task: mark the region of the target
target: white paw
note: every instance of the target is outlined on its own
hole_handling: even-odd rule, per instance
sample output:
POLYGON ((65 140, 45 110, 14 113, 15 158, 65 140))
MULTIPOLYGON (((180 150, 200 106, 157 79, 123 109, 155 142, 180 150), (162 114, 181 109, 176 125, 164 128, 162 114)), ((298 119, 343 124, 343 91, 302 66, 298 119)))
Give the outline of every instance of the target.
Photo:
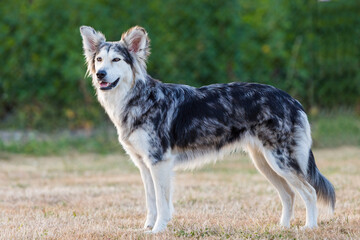
POLYGON ((289 222, 285 222, 281 221, 280 224, 281 227, 284 228, 290 228, 290 223, 289 222))
POLYGON ((163 232, 166 228, 168 221, 162 220, 157 220, 154 227, 153 227, 151 232, 155 234, 156 233, 163 232))
POLYGON ((154 233, 151 231, 153 230, 148 230, 144 232, 144 233, 149 235, 154 233))
POLYGON ((151 230, 155 224, 156 220, 156 215, 155 217, 149 216, 148 216, 144 225, 144 229, 146 230, 149 229, 151 230))
POLYGON ((313 224, 309 225, 311 224, 307 224, 305 225, 301 227, 300 226, 300 230, 307 230, 316 229, 318 227, 317 224, 313 224))

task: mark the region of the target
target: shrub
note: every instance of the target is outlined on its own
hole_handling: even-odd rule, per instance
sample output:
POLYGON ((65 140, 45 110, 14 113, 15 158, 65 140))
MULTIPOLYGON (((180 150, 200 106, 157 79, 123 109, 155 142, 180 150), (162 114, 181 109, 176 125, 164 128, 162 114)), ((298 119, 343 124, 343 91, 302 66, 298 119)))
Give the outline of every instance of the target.
POLYGON ((31 1, 7 0, 0 2, 0 55, 2 59, 2 69, 0 73, 0 111, 1 125, 7 127, 49 129, 66 127, 73 128, 92 128, 106 119, 96 100, 89 79, 84 79, 85 67, 82 54, 81 38, 78 30, 80 25, 89 25, 105 33, 109 40, 120 40, 121 33, 133 25, 140 25, 148 29, 154 50, 149 61, 149 74, 165 82, 182 83, 197 86, 218 82, 222 83, 234 81, 253 81, 274 85, 289 92, 303 102, 307 108, 312 106, 335 107, 341 105, 353 106, 360 103, 359 44, 360 34, 358 13, 360 9, 359 1, 355 0, 323 2, 295 0, 286 2, 274 0, 251 1, 247 0, 211 1, 205 0, 193 1, 155 0, 151 2, 123 0, 86 0, 36 0, 31 1))

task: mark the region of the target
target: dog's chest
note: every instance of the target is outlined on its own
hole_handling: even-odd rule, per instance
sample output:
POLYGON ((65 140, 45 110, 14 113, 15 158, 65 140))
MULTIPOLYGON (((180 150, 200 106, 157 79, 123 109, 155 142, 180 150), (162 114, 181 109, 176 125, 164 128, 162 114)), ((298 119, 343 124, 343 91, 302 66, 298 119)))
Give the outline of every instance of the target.
POLYGON ((131 156, 137 156, 137 158, 142 158, 140 159, 146 160, 149 156, 150 150, 151 150, 149 133, 148 133, 143 129, 138 129, 133 132, 128 136, 124 136, 125 134, 121 129, 119 130, 118 128, 119 141, 127 153, 131 156))

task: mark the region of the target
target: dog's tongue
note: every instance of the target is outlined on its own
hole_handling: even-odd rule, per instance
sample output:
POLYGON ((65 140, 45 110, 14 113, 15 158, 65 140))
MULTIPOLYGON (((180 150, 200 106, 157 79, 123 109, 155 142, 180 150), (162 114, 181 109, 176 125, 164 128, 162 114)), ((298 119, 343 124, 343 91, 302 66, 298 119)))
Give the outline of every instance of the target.
POLYGON ((107 87, 111 84, 110 83, 103 81, 101 83, 100 81, 100 86, 103 87, 107 87))

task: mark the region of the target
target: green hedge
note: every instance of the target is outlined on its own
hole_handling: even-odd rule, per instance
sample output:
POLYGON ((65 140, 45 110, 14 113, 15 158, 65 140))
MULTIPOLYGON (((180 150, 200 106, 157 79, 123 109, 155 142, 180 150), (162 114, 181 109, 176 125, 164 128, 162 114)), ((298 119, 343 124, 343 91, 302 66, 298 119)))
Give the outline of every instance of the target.
POLYGON ((296 0, 291 1, 265 0, 254 1, 248 0, 211 1, 207 0, 192 1, 156 0, 151 1, 127 0, 34 0, 30 1, 12 0, 1 0, 0 5, 0 55, 2 64, 0 74, 0 121, 2 127, 49 129, 66 127, 73 128, 92 128, 106 119, 103 112, 95 100, 94 93, 89 79, 84 79, 85 67, 82 53, 81 38, 78 30, 80 25, 89 25, 103 32, 110 41, 120 39, 121 33, 133 25, 140 25, 148 29, 153 50, 149 60, 148 72, 154 77, 166 82, 183 83, 198 86, 217 82, 252 81, 274 85, 290 93, 303 102, 306 108, 317 106, 330 108, 342 105, 355 106, 360 104, 360 33, 359 22, 360 1, 354 0, 324 2, 296 0))

